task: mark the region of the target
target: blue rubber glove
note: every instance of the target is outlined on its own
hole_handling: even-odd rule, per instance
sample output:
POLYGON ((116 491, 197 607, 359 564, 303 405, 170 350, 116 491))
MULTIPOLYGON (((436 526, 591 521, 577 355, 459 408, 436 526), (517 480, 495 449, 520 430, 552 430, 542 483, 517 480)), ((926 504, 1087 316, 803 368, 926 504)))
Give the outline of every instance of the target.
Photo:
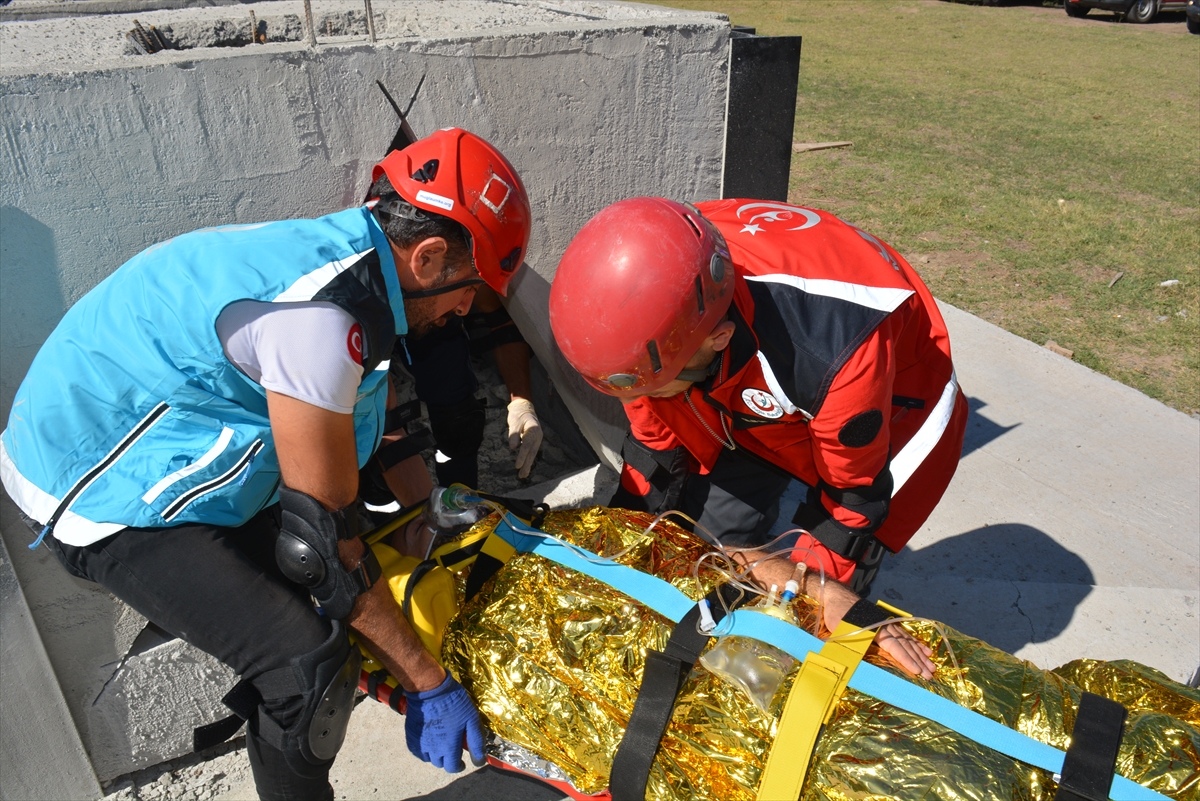
POLYGON ((484 758, 484 736, 480 717, 471 699, 462 686, 447 672, 446 679, 436 688, 422 692, 405 692, 407 707, 405 726, 406 744, 413 755, 452 774, 464 770, 462 755, 464 734, 474 762, 481 763, 484 758))

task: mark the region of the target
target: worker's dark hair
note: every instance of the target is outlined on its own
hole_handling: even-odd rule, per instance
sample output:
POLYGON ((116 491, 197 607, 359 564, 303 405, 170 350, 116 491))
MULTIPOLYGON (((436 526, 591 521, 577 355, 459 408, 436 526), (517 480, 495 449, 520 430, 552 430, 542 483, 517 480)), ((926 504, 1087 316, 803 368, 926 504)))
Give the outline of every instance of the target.
POLYGON ((380 199, 374 208, 373 213, 387 237, 401 248, 408 248, 430 237, 442 237, 448 245, 443 275, 449 277, 472 263, 470 234, 465 227, 450 218, 413 206, 397 194, 386 174, 381 176, 370 188, 369 197, 380 199))

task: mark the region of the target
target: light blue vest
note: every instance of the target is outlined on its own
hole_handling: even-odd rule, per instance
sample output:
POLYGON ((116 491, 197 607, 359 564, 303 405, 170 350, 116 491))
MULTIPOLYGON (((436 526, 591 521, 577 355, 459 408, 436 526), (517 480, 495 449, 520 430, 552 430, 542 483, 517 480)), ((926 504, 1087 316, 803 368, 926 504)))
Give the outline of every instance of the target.
POLYGON ((41 348, 15 397, 7 427, 0 437, 0 476, 7 491, 27 515, 42 524, 52 523, 54 535, 65 544, 87 545, 125 527, 163 527, 195 522, 236 527, 278 499, 279 468, 268 418, 265 391, 227 361, 215 331, 216 318, 229 303, 245 299, 278 302, 325 300, 341 306, 362 324, 364 373, 353 412, 359 466, 363 465, 380 444, 387 393, 387 363, 396 336, 407 332, 400 287, 387 239, 367 208, 355 208, 320 218, 200 230, 154 246, 132 258, 73 306, 41 348))

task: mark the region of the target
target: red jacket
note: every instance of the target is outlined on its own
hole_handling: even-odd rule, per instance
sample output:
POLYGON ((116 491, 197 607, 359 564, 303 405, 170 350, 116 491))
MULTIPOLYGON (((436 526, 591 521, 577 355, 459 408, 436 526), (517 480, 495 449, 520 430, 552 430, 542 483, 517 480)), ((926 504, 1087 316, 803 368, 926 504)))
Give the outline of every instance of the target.
MULTIPOLYGON (((731 318, 738 325, 719 372, 707 388, 696 386, 688 397, 644 398, 625 406, 635 438, 655 451, 683 446, 690 454, 694 472, 708 473, 721 452, 722 414, 737 447, 769 462, 812 487, 820 487, 823 515, 845 532, 871 531, 890 549, 897 552, 924 521, 949 482, 960 454, 966 410, 955 380, 947 331, 931 294, 908 263, 886 244, 827 213, 786 204, 733 199, 700 203, 698 207, 725 235, 735 267, 736 283, 731 318), (835 501, 838 490, 858 488, 864 494, 887 483, 888 472, 893 486, 890 504, 864 506, 835 501), (916 473, 920 491, 899 496, 916 473)), ((628 462, 622 474, 624 488, 644 495, 649 485, 628 462)))

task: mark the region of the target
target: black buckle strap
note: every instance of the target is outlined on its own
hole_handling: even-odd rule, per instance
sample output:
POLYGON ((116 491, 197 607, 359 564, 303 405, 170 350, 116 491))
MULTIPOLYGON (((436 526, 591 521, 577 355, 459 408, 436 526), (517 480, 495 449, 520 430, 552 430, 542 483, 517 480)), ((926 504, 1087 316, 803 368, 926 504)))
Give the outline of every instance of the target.
POLYGON ((421 415, 420 400, 416 399, 399 405, 386 413, 385 418, 384 431, 389 434, 405 427, 408 423, 419 419, 421 415))
POLYGON ((372 587, 382 574, 382 570, 374 551, 364 542, 364 552, 357 566, 349 572, 357 587, 359 596, 372 587))
POLYGON ((851 561, 857 562, 875 539, 873 533, 857 532, 844 525, 824 513, 823 507, 819 513, 811 504, 804 503, 799 506, 792 522, 807 531, 823 545, 831 551, 851 561))
MULTIPOLYGON (((268 671, 252 679, 241 679, 222 699, 222 703, 235 714, 206 725, 195 728, 193 732, 193 747, 195 752, 203 751, 226 741, 235 735, 246 721, 255 715, 262 701, 288 697, 301 691, 290 666, 268 671)), ((259 719, 260 734, 265 721, 269 731, 265 736, 269 739, 274 731, 269 728, 275 722, 260 714, 259 719)))
POLYGON ((1055 801, 1108 801, 1118 753, 1127 715, 1125 707, 1114 701, 1085 691, 1080 700, 1070 746, 1067 750, 1055 801))
POLYGON ((430 559, 421 562, 413 569, 409 576, 405 585, 404 595, 402 605, 402 612, 406 618, 411 618, 411 609, 412 597, 419 582, 434 568, 438 566, 437 562, 430 559))
POLYGON ((385 669, 379 669, 368 674, 368 683, 367 694, 372 700, 379 701, 378 692, 379 686, 382 684, 386 685, 386 680, 389 674, 385 669))
POLYGON ((860 487, 842 488, 835 487, 822 479, 818 480, 818 488, 839 505, 847 507, 861 507, 887 500, 891 498, 894 483, 890 471, 890 461, 873 481, 872 485, 860 487))
POLYGON ((396 441, 383 446, 374 454, 381 468, 385 472, 401 462, 436 446, 436 441, 428 428, 422 427, 416 431, 396 441))
POLYGON ((241 729, 246 719, 236 715, 233 715, 203 726, 197 727, 193 730, 193 751, 198 753, 220 744, 230 739, 241 729))
MULTIPOLYGON (((477 546, 477 555, 465 582, 464 593, 465 601, 470 601, 482 588, 484 584, 504 567, 504 562, 483 551, 485 540, 480 540, 477 546)), ((504 497, 476 491, 477 496, 503 506, 509 512, 528 523, 534 528, 539 530, 550 507, 544 503, 536 503, 530 500, 504 497)), ((453 559, 462 551, 476 547, 472 545, 446 555, 438 560, 443 564, 448 566, 454 563, 453 559)))
POLYGON ((222 703, 235 714, 206 725, 193 729, 193 752, 201 752, 226 741, 235 735, 256 710, 262 701, 262 695, 251 680, 241 679, 222 699, 222 703))
POLYGON ((402 700, 405 699, 405 692, 402 687, 398 686, 391 690, 389 700, 389 707, 395 712, 400 713, 401 711, 399 706, 402 700))
MULTIPOLYGON (((701 616, 698 604, 688 612, 674 628, 664 651, 647 650, 642 682, 624 735, 614 757, 610 774, 609 788, 613 801, 643 801, 645 794, 646 784, 662 738, 671 718, 677 694, 710 638, 696 629, 701 616)), ((726 584, 709 593, 706 599, 714 621, 719 623, 728 609, 732 611, 746 598, 736 587, 726 584)))
POLYGON ((504 562, 480 550, 467 577, 464 592, 465 601, 470 601, 477 595, 487 581, 504 567, 504 562))
POLYGON ((470 559, 479 555, 486 540, 484 536, 474 542, 443 555, 431 557, 442 567, 453 570, 470 559))
POLYGON ((863 629, 873 625, 879 624, 894 618, 895 616, 876 604, 865 599, 859 599, 843 616, 843 621, 863 629))
POLYGON ((665 450, 655 450, 637 440, 631 433, 627 434, 622 446, 622 458, 643 476, 645 480, 660 490, 668 486, 677 471, 678 462, 683 453, 682 447, 665 450))

